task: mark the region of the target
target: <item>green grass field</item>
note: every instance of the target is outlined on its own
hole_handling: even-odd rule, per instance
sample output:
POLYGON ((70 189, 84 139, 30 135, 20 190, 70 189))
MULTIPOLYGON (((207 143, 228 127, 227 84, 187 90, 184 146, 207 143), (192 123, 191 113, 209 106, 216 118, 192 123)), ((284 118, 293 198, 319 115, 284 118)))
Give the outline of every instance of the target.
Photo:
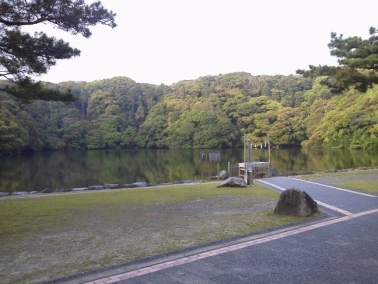
MULTIPOLYGON (((239 188, 225 187, 217 188, 218 183, 205 183, 130 189, 95 191, 76 193, 49 194, 24 197, 20 196, 0 199, 0 256, 0 278, 3 283, 37 283, 148 257, 256 232, 297 222, 303 219, 293 217, 273 215, 273 210, 279 197, 278 193, 254 183, 252 187, 239 188)), ((314 181, 378 194, 378 169, 308 175, 298 177, 314 181)))
POLYGON ((193 184, 118 190, 6 198, 0 200, 0 243, 0 253, 2 257, 0 261, 0 278, 5 282, 31 283, 49 280, 99 268, 140 259, 151 256, 251 233, 265 229, 300 221, 300 218, 273 215, 273 210, 280 194, 256 184, 252 187, 238 188, 217 188, 218 183, 193 184))
POLYGON ((325 173, 309 175, 300 176, 298 177, 304 179, 337 186, 344 187, 356 190, 374 194, 378 194, 378 169, 367 169, 365 170, 358 170, 344 171, 333 173, 325 173))
POLYGON ((378 179, 377 181, 365 180, 355 180, 357 181, 343 182, 337 184, 343 187, 346 187, 357 190, 375 194, 378 194, 378 179))

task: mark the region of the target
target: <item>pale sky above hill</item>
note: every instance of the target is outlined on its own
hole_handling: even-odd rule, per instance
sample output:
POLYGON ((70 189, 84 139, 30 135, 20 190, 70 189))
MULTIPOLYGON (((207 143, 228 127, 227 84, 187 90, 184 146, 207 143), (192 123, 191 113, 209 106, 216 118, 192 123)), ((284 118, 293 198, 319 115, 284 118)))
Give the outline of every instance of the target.
POLYGON ((224 0, 101 0, 103 6, 117 14, 116 21, 118 26, 114 29, 102 26, 92 28, 93 36, 88 39, 41 26, 46 32, 69 42, 71 46, 81 50, 81 56, 67 60, 61 60, 44 75, 36 79, 55 83, 67 81, 91 81, 111 78, 117 76, 126 76, 139 83, 164 84, 169 85, 178 81, 196 79, 202 76, 244 71, 254 75, 284 75, 295 74, 297 69, 308 69, 308 65, 337 65, 337 59, 331 56, 327 45, 330 41, 330 33, 335 32, 346 37, 352 36, 369 37, 368 29, 372 26, 378 27, 377 13, 378 9, 378 1, 370 0, 353 1, 349 0, 224 0))

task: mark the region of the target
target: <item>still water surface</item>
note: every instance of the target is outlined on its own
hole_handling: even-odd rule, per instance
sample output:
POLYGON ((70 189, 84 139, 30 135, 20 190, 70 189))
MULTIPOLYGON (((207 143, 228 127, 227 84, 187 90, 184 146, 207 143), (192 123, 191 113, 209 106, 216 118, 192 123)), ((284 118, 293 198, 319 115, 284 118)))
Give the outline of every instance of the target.
MULTIPOLYGON (((102 185, 106 183, 128 184, 140 181, 151 183, 161 183, 184 180, 202 180, 202 165, 200 157, 201 152, 210 152, 219 151, 222 158, 218 168, 227 170, 227 163, 243 162, 244 153, 243 149, 209 150, 176 149, 172 150, 89 151, 73 151, 47 152, 8 157, 0 157, 0 191, 40 191, 46 188, 56 189, 61 188, 85 187, 93 185, 102 185)), ((280 149, 271 151, 271 163, 281 173, 305 171, 321 171, 333 169, 344 169, 360 167, 378 167, 378 151, 354 150, 324 149, 307 150, 303 149, 280 149)), ((252 160, 269 161, 268 149, 252 149, 252 160)), ((209 172, 213 176, 217 175, 217 163, 212 163, 209 172)), ((205 167, 205 178, 208 174, 208 169, 205 167)))

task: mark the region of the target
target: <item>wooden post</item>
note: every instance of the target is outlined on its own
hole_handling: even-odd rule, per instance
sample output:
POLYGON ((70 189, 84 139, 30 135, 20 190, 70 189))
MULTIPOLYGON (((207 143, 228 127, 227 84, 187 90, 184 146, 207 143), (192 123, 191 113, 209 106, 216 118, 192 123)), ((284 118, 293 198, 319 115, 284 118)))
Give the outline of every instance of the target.
POLYGON ((207 157, 208 157, 207 161, 208 169, 208 178, 210 181, 210 159, 209 152, 207 152, 207 157))
POLYGON ((270 152, 271 152, 270 146, 270 142, 269 133, 268 136, 268 149, 269 161, 270 164, 271 160, 271 156, 270 152))
POLYGON ((268 159, 269 163, 268 167, 269 173, 268 171, 268 176, 269 176, 273 175, 271 173, 271 155, 270 142, 270 138, 268 133, 268 149, 269 161, 268 159))
POLYGON ((204 163, 202 163, 202 180, 204 183, 204 163))
POLYGON ((243 155, 244 153, 243 161, 245 164, 246 158, 246 134, 244 134, 244 151, 243 155))
POLYGON ((252 143, 250 139, 247 139, 248 144, 247 142, 248 147, 247 145, 248 149, 248 161, 249 163, 252 162, 252 143))
POLYGON ((218 161, 217 164, 217 171, 218 181, 219 179, 220 165, 218 161))
POLYGON ((247 184, 248 177, 247 176, 246 158, 246 134, 244 134, 244 179, 247 184))
POLYGON ((206 161, 206 156, 205 152, 202 152, 200 153, 201 165, 202 180, 204 183, 204 169, 206 161))

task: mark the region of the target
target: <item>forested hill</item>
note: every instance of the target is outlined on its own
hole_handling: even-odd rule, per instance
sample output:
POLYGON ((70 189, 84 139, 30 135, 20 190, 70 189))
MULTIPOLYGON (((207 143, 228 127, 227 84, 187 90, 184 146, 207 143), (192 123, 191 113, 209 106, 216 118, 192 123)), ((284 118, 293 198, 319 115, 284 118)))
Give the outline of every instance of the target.
POLYGON ((252 76, 247 73, 232 73, 222 75, 201 77, 195 80, 181 81, 169 86, 137 83, 126 77, 118 77, 107 80, 88 82, 68 82, 47 85, 61 90, 70 89, 78 99, 73 103, 67 104, 59 102, 35 101, 29 104, 25 104, 4 93, 0 93, 0 154, 29 151, 73 149, 173 148, 221 148, 242 146, 244 133, 253 141, 259 142, 264 141, 269 133, 271 143, 275 145, 288 146, 362 148, 378 148, 378 87, 375 86, 364 94, 352 89, 341 94, 334 94, 325 86, 319 83, 322 78, 318 77, 315 81, 298 76, 252 76))

